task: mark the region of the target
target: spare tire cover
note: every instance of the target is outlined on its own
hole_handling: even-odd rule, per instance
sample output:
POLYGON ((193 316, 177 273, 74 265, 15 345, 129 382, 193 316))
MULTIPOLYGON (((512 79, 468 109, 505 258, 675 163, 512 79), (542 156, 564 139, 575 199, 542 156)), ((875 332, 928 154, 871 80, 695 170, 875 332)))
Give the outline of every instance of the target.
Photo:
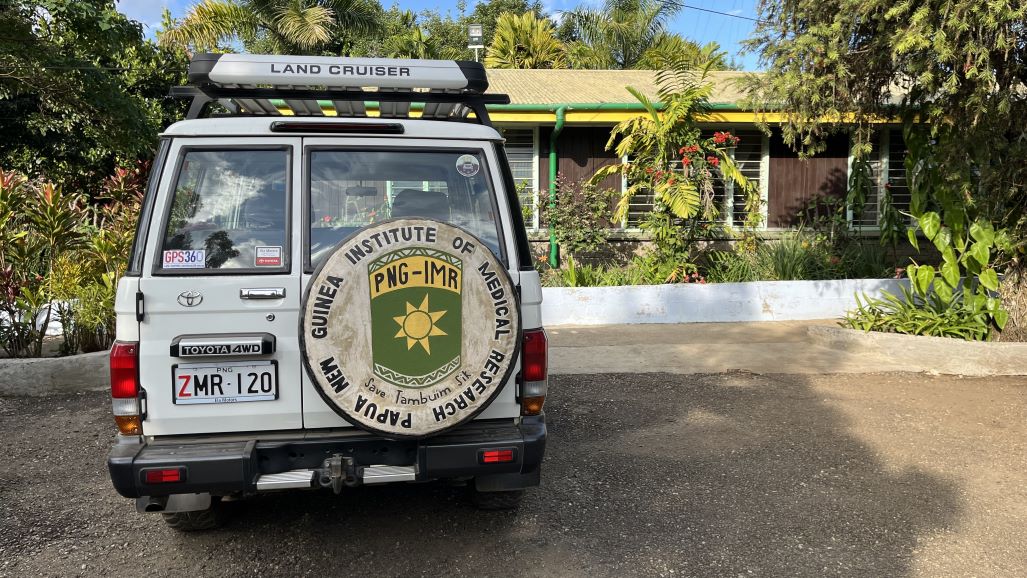
POLYGON ((429 219, 394 219, 362 229, 336 247, 314 273, 303 300, 300 344, 307 372, 326 403, 342 417, 359 427, 391 437, 418 438, 443 432, 474 417, 494 399, 508 379, 519 353, 520 318, 515 289, 505 268, 486 245, 462 228, 429 219))

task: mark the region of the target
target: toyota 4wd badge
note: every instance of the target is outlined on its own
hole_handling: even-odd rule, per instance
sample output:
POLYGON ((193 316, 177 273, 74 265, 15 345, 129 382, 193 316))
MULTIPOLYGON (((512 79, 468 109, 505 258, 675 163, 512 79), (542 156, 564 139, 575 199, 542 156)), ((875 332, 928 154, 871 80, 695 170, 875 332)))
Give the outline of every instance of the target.
POLYGON ((484 244, 461 228, 430 220, 404 219, 382 222, 361 231, 339 246, 322 264, 312 278, 304 300, 301 338, 307 372, 328 404, 344 418, 364 428, 396 437, 423 437, 454 427, 481 412, 501 389, 516 362, 520 322, 514 287, 504 267, 484 244))

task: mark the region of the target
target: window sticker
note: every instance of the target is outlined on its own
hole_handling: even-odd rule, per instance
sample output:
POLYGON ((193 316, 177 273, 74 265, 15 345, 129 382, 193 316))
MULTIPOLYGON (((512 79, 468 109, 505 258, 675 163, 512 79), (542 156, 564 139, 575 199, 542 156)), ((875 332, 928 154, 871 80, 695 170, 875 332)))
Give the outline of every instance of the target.
POLYGON ((459 156, 456 162, 456 170, 462 175, 469 178, 475 176, 479 172, 480 166, 478 159, 474 156, 469 154, 459 156))
POLYGON ((255 266, 260 267, 278 267, 282 266, 282 246, 259 246, 255 248, 255 266))
POLYGON ((163 250, 162 268, 167 269, 201 269, 205 268, 205 249, 199 249, 197 250, 163 250))

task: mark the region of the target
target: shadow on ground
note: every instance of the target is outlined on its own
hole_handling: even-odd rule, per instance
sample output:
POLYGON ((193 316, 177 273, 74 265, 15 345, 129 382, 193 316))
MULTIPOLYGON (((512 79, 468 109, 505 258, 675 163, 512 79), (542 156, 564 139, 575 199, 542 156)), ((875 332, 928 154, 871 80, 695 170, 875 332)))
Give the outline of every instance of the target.
MULTIPOLYGON (((161 575, 340 575, 353 573, 384 575, 737 575, 742 574, 808 576, 844 574, 908 576, 919 537, 954 527, 962 510, 956 484, 917 469, 892 471, 851 432, 845 417, 822 400, 803 377, 736 373, 704 376, 648 375, 558 376, 551 385, 549 445, 541 489, 531 492, 517 513, 478 513, 466 503, 461 489, 436 484, 356 489, 337 497, 329 492, 283 493, 230 504, 230 522, 222 531, 183 536, 166 529, 155 516, 136 516, 129 501, 115 496, 102 470, 110 428, 106 402, 100 394, 61 401, 80 435, 91 440, 63 459, 50 459, 47 444, 34 443, 33 468, 18 468, 30 455, 17 454, 0 469, 0 501, 9 505, 0 517, 0 538, 11 539, 0 573, 91 574, 95 572, 161 575), (38 524, 60 526, 62 531, 30 533, 38 524), (53 503, 54 496, 71 494, 80 499, 53 503)), ((2 415, 49 414, 36 400, 7 398, 2 415)), ((38 440, 45 432, 5 425, 2 432, 15 442, 38 440)), ((43 419, 20 422, 42 428, 43 419)))

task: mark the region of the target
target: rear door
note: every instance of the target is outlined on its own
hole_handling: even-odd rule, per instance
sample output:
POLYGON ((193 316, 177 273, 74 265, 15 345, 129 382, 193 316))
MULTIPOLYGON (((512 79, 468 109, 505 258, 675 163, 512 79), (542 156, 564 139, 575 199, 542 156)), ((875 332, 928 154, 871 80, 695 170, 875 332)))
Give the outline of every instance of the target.
MULTIPOLYGON (((497 158, 490 143, 478 141, 440 140, 429 146, 422 140, 394 138, 326 138, 304 137, 304 218, 296 220, 304 230, 303 273, 302 282, 305 287, 315 268, 338 243, 364 226, 393 217, 425 217, 455 224, 473 233, 506 264, 515 285, 519 281, 515 253, 510 226, 509 205, 501 200, 503 181, 497 158)), ((302 376, 304 424, 306 428, 352 427, 326 403, 304 371, 302 376)), ((516 417, 521 415, 512 376, 503 390, 477 419, 516 417)))
POLYGON ((297 331, 302 263, 298 258, 300 232, 290 224, 298 209, 300 138, 272 138, 230 139, 177 139, 172 142, 147 243, 146 261, 140 284, 144 312, 140 327, 140 378, 147 397, 144 430, 147 436, 303 428, 297 331))

